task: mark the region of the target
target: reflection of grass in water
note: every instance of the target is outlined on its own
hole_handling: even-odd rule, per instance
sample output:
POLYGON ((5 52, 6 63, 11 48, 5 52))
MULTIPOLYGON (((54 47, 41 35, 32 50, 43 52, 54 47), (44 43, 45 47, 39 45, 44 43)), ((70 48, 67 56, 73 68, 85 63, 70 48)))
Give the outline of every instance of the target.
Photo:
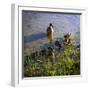
POLYGON ((67 75, 79 75, 80 73, 80 50, 73 45, 71 46, 64 45, 62 48, 63 48, 63 51, 57 54, 56 53, 57 52, 54 52, 55 54, 55 63, 51 63, 53 62, 51 58, 47 55, 43 55, 43 56, 41 55, 36 56, 38 57, 31 58, 31 56, 26 54, 24 54, 24 76, 27 77, 31 77, 46 76, 52 76, 67 75))

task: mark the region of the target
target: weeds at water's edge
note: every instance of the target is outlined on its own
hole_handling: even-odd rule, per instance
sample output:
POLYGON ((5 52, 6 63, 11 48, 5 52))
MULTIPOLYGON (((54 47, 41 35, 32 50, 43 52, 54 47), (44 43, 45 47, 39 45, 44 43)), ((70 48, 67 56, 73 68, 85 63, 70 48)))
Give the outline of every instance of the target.
MULTIPOLYGON (((80 44, 79 46, 75 45, 71 44, 73 45, 61 44, 59 48, 59 43, 57 47, 48 47, 42 50, 37 52, 36 50, 33 54, 32 52, 29 56, 27 53, 24 53, 24 77, 31 77, 46 76, 53 76, 68 75, 80 75, 80 44)), ((65 43, 65 41, 62 42, 65 43)))

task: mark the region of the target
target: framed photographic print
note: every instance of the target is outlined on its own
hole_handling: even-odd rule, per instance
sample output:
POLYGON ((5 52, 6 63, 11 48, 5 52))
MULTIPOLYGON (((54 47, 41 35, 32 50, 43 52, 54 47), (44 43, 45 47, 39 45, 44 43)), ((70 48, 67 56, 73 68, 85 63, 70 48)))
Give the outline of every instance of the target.
POLYGON ((83 46, 84 48, 83 41, 83 36, 85 28, 85 18, 86 10, 82 8, 59 7, 54 8, 52 7, 41 7, 25 5, 19 4, 20 5, 14 4, 16 5, 12 5, 12 68, 12 73, 11 82, 13 86, 24 85, 29 85, 33 84, 42 83, 44 84, 43 80, 53 81, 53 79, 58 79, 62 84, 62 82, 77 81, 82 81, 86 80, 86 64, 84 59, 83 46))

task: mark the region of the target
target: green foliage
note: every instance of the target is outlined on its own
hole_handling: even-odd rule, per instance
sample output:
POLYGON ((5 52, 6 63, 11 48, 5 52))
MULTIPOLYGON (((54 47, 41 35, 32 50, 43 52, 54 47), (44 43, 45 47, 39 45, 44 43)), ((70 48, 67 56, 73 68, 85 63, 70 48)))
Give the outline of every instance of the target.
POLYGON ((80 73, 80 50, 74 45, 69 46, 67 45, 63 45, 63 51, 57 54, 55 54, 55 60, 54 64, 53 61, 50 57, 46 56, 39 56, 35 58, 32 60, 31 56, 26 54, 25 52, 24 56, 24 76, 27 77, 31 77, 46 76, 55 76, 70 75, 79 75, 80 73))
POLYGON ((28 49, 24 50, 24 77, 31 77, 46 76, 56 76, 71 75, 80 75, 80 45, 75 45, 71 43, 72 41, 70 40, 73 40, 69 38, 70 42, 67 43, 67 39, 65 42, 65 40, 61 43, 58 41, 56 41, 55 46, 56 44, 56 48, 54 45, 50 45, 50 46, 46 48, 48 49, 44 49, 38 52, 37 51, 30 54, 29 50, 28 49))

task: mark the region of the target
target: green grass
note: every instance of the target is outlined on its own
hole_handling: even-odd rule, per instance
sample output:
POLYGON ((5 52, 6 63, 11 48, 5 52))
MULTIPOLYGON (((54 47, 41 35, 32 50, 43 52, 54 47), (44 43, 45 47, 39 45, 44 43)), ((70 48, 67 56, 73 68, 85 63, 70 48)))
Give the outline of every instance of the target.
POLYGON ((46 55, 34 57, 35 58, 31 58, 31 55, 29 55, 25 53, 24 54, 24 77, 32 77, 47 76, 57 76, 72 75, 80 75, 80 50, 74 45, 69 46, 67 45, 63 45, 62 50, 63 48, 62 52, 58 52, 58 54, 55 50, 54 52, 55 56, 55 60, 53 64, 53 59, 50 57, 46 55))

